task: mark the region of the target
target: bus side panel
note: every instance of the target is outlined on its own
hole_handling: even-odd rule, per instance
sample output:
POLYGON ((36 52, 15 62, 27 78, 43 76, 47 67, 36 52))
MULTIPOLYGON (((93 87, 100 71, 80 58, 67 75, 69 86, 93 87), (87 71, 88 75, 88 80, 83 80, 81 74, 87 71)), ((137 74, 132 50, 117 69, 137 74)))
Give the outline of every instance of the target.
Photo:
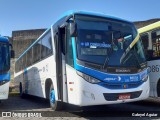
POLYGON ((14 73, 14 79, 15 85, 18 89, 20 84, 20 83, 24 84, 23 81, 23 71, 21 71, 17 73, 14 73))
POLYGON ((77 104, 77 92, 78 94, 77 89, 78 91, 77 87, 81 87, 77 85, 77 82, 76 84, 78 77, 77 79, 77 75, 76 70, 68 65, 66 65, 66 69, 67 81, 68 95, 68 103, 73 104, 77 104))
POLYGON ((150 96, 153 97, 157 97, 157 83, 160 78, 160 64, 159 60, 152 60, 154 61, 150 61, 146 62, 148 63, 149 70, 150 84, 151 88, 150 86, 150 96))
POLYGON ((63 102, 66 102, 67 104, 68 100, 68 92, 67 81, 66 70, 66 66, 65 57, 66 56, 62 55, 62 68, 63 72, 62 70, 63 76, 63 102))
POLYGON ((22 83, 22 88, 24 93, 27 94, 44 98, 46 98, 45 85, 45 83, 47 79, 51 79, 53 84, 55 83, 53 82, 55 78, 56 71, 55 70, 55 64, 54 57, 53 55, 29 67, 24 70, 17 73, 15 73, 14 77, 16 84, 16 86, 19 86, 20 83, 22 83))
POLYGON ((55 76, 55 73, 53 68, 55 67, 54 59, 53 55, 49 57, 40 62, 35 64, 36 65, 29 67, 27 70, 27 74, 26 72, 27 77, 24 77, 26 82, 26 84, 25 84, 27 88, 26 88, 28 93, 26 94, 28 94, 40 97, 46 98, 45 91, 45 83, 47 79, 49 79, 54 80, 55 76))

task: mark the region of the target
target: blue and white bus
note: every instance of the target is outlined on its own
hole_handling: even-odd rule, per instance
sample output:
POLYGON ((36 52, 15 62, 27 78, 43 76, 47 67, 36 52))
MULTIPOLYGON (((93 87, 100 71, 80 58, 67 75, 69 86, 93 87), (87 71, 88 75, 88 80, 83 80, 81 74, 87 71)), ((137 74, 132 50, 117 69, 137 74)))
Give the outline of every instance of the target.
POLYGON ((8 99, 9 90, 10 76, 10 58, 13 58, 14 57, 14 53, 12 49, 11 51, 11 44, 9 42, 8 38, 0 36, 0 101, 3 100, 8 99))
POLYGON ((159 97, 160 99, 160 73, 159 75, 160 69, 160 21, 157 21, 157 22, 150 24, 139 29, 138 30, 139 33, 141 37, 142 42, 144 46, 144 50, 146 54, 147 62, 147 64, 149 68, 148 72, 149 70, 150 84, 150 96, 153 97, 159 97))
POLYGON ((138 101, 148 98, 150 89, 149 84, 149 79, 147 71, 147 66, 142 44, 135 26, 131 22, 121 19, 103 14, 78 11, 80 12, 68 12, 65 14, 45 32, 17 59, 15 67, 15 80, 19 83, 20 93, 22 97, 27 94, 44 98, 49 99, 51 107, 55 110, 61 109, 63 104, 61 103, 67 103, 82 106, 109 104, 138 101))

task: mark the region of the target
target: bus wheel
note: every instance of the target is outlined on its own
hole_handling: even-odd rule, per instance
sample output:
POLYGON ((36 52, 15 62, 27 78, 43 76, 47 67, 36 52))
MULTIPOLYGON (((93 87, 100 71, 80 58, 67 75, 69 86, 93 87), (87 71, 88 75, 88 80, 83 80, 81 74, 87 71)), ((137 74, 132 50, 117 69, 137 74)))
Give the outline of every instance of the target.
POLYGON ((61 103, 57 101, 56 102, 55 96, 55 92, 53 86, 53 85, 50 86, 50 90, 49 99, 51 108, 55 111, 58 111, 62 109, 62 103, 61 103))
POLYGON ((23 98, 25 97, 24 92, 23 94, 22 84, 20 83, 19 87, 20 97, 23 98))

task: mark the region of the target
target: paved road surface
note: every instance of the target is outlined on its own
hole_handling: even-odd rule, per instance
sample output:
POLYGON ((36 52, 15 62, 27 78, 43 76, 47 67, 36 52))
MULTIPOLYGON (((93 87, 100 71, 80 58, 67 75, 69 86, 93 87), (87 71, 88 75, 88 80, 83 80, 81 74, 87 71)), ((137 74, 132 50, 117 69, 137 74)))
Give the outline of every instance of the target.
MULTIPOLYGON (((53 119, 50 117, 59 117, 56 119, 77 119, 88 119, 92 118, 93 119, 98 119, 95 117, 104 117, 109 116, 112 118, 118 114, 118 116, 122 116, 118 119, 120 119, 128 113, 127 115, 131 116, 132 113, 136 114, 137 113, 142 114, 140 113, 145 113, 145 114, 149 113, 160 114, 160 99, 148 99, 144 101, 137 102, 131 103, 118 104, 110 105, 104 105, 87 107, 79 108, 81 107, 69 106, 65 106, 68 108, 61 112, 53 112, 50 108, 49 103, 45 100, 33 97, 22 99, 20 97, 16 96, 13 96, 8 99, 9 100, 3 101, 0 105, 0 113, 4 112, 5 111, 22 113, 29 112, 37 112, 42 113, 42 116, 49 117, 44 120, 53 119)), ((136 117, 136 119, 146 119, 146 118, 142 117, 136 117)), ((150 117, 147 117, 148 120, 150 117)), ((35 119, 39 120, 38 118, 35 119)))

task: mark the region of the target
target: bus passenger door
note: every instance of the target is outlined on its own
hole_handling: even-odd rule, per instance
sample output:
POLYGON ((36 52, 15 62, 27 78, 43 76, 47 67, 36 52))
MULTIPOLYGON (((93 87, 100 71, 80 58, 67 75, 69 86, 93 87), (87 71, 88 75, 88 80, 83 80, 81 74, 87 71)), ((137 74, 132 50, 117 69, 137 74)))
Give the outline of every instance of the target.
POLYGON ((58 34, 56 35, 58 39, 55 39, 56 57, 56 72, 57 86, 58 96, 58 100, 64 102, 68 102, 67 89, 67 83, 66 85, 67 81, 66 76, 65 55, 65 47, 66 31, 66 27, 59 27, 58 30, 58 34))
POLYGON ((72 38, 70 34, 70 24, 68 24, 66 31, 66 53, 65 55, 66 59, 65 57, 66 61, 66 72, 67 82, 67 86, 68 90, 67 88, 68 103, 73 104, 77 104, 77 83, 76 78, 77 80, 77 75, 76 71, 74 67, 73 51, 72 44, 72 38))

